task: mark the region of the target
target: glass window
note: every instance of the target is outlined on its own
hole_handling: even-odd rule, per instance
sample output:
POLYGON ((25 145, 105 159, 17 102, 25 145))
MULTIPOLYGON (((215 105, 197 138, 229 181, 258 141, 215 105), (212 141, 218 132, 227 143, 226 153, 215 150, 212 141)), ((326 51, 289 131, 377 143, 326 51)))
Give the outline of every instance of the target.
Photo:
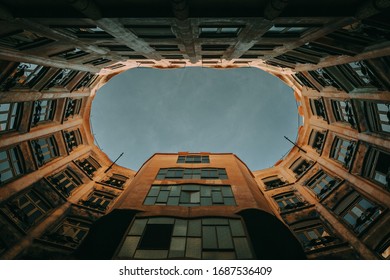
POLYGON ((262 179, 264 185, 267 190, 272 189, 278 188, 282 186, 287 184, 289 182, 286 182, 281 179, 277 176, 272 176, 270 177, 269 177, 262 179))
POLYGON ((90 222, 75 218, 67 218, 51 232, 45 235, 43 239, 65 246, 73 248, 77 248, 81 243, 84 239, 88 233, 91 224, 90 222))
POLYGON ((33 112, 32 121, 32 125, 34 126, 40 123, 53 120, 54 115, 55 111, 56 100, 36 100, 38 101, 34 101, 33 112))
POLYGON ((239 33, 243 27, 244 26, 200 26, 200 38, 216 38, 214 37, 223 38, 227 38, 234 37, 238 36, 239 33))
POLYGON ((310 135, 309 142, 308 144, 311 146, 320 154, 324 145, 325 141, 326 130, 321 132, 316 130, 312 130, 310 135))
POLYGON ((388 134, 390 133, 390 103, 382 102, 373 102, 365 101, 364 104, 365 117, 366 117, 369 127, 370 131, 381 133, 388 134))
POLYGON ((78 71, 69 69, 62 69, 57 72, 45 86, 45 89, 49 89, 53 87, 58 86, 64 87, 77 75, 78 71))
POLYGON ((254 257, 252 253, 250 245, 246 237, 243 223, 237 219, 215 218, 206 218, 186 220, 184 219, 165 219, 155 217, 151 218, 141 218, 135 219, 119 251, 118 258, 150 259, 172 258, 197 259, 219 259, 223 256, 233 259, 251 259, 254 257))
POLYGON ((80 203, 81 204, 89 208, 100 211, 105 212, 108 208, 111 203, 112 203, 116 196, 112 194, 100 191, 93 191, 86 200, 81 200, 80 203))
POLYGON ((81 144, 82 144, 82 140, 81 135, 79 130, 77 129, 78 130, 67 131, 63 131, 63 133, 67 147, 68 152, 71 152, 81 144))
POLYGON ((176 38, 172 31, 171 26, 165 25, 126 25, 128 26, 124 26, 127 28, 136 35, 140 38, 150 39, 167 38, 176 38))
POLYGON ((24 30, 18 30, 11 33, 7 34, 1 36, 0 41, 0 46, 7 48, 16 49, 20 51, 34 48, 53 42, 53 40, 43 37, 33 32, 28 31, 24 30))
POLYGON ((22 103, 2 103, 4 104, 0 104, 0 133, 17 129, 19 124, 20 119, 22 110, 22 103))
POLYGON ((101 166, 95 159, 90 156, 89 157, 82 160, 77 160, 76 162, 85 173, 89 176, 93 176, 94 174, 101 166))
POLYGON ((22 161, 22 155, 21 157, 20 151, 18 147, 14 147, 7 150, 0 151, 0 185, 1 185, 7 182, 24 173, 24 169, 21 159, 22 161))
POLYGON ((68 120, 67 119, 76 115, 80 113, 81 106, 82 100, 80 99, 76 99, 68 98, 64 115, 64 120, 68 120))
POLYGON ((291 193, 284 193, 273 197, 278 206, 280 211, 286 211, 302 207, 306 205, 307 204, 301 196, 294 192, 289 192, 291 193))
POLYGON ((306 32, 312 27, 308 26, 293 26, 289 25, 275 24, 262 36, 267 37, 299 37, 306 32))
POLYGON ((317 98, 319 99, 310 99, 310 104, 313 115, 319 116, 325 120, 327 120, 326 112, 324 104, 322 98, 317 98))
POLYGON ((73 191, 74 190, 79 186, 83 183, 82 182, 73 171, 69 168, 68 168, 64 170, 48 177, 48 179, 56 188, 62 194, 66 197, 69 197, 73 191))
POLYGON ((303 158, 298 158, 290 167, 290 169, 295 173, 297 178, 301 177, 313 164, 313 162, 312 161, 308 161, 303 158))
POLYGON ((81 57, 89 54, 89 53, 84 51, 77 48, 73 48, 59 53, 53 54, 55 55, 50 55, 50 57, 55 56, 68 60, 69 60, 81 57))
MULTIPOLYGON (((174 168, 170 168, 168 169, 160 169, 158 175, 156 176, 156 180, 171 179, 227 179, 227 174, 225 169, 209 169, 211 168, 197 169, 186 168, 182 169, 174 168)), ((183 159, 177 159, 181 161, 183 159)))
POLYGON ((336 137, 333 143, 333 144, 330 156, 334 159, 342 164, 345 168, 349 168, 352 164, 352 157, 353 157, 356 146, 356 142, 354 141, 347 140, 339 137, 336 137))
POLYGON ((319 199, 322 199, 336 187, 340 181, 340 180, 333 177, 324 172, 324 171, 321 170, 311 178, 306 185, 319 199))
POLYGON ((353 127, 355 128, 356 126, 356 121, 351 103, 348 101, 331 100, 334 115, 337 121, 341 122, 348 123, 353 127))
POLYGON ((295 233, 304 248, 305 251, 309 251, 318 249, 333 245, 341 241, 338 238, 332 235, 329 230, 325 228, 322 224, 314 224, 304 228, 295 230, 295 233))
POLYGON ((368 178, 380 185, 385 186, 388 191, 390 191, 390 154, 387 152, 370 147, 367 153, 364 161, 363 172, 362 171, 363 176, 368 178))
POLYGON ((57 148, 56 140, 55 140, 54 136, 49 136, 51 137, 37 139, 35 140, 31 140, 31 144, 34 154, 35 159, 39 167, 43 166, 43 165, 57 157, 59 154, 57 148))

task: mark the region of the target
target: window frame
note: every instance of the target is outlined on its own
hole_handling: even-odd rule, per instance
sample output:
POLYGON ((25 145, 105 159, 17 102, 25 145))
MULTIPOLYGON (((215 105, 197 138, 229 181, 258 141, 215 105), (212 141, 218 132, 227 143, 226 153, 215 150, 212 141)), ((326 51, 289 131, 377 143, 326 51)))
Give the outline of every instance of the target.
POLYGON ((21 118, 22 118, 23 106, 24 104, 21 102, 12 102, 8 103, 1 103, 0 106, 0 115, 6 115, 5 120, 1 120, 2 118, 0 117, 0 134, 6 133, 17 130, 20 124, 21 118), (6 105, 4 104, 8 104, 8 109, 5 109, 5 111, 2 111, 2 105, 6 105))
POLYGON ((14 180, 19 177, 23 175, 26 171, 22 153, 19 146, 15 146, 4 150, 1 150, 0 153, 4 153, 6 154, 5 158, 1 159, 0 157, 0 163, 8 162, 8 167, 10 168, 0 170, 0 186, 14 180), (10 178, 7 179, 3 181, 1 178, 1 174, 4 174, 8 172, 8 170, 12 173, 10 178), (9 153, 13 153, 12 155, 9 153))
POLYGON ((41 167, 58 157, 60 156, 57 142, 54 135, 50 135, 48 136, 36 139, 30 140, 30 146, 32 150, 35 161, 38 167, 41 167), (46 158, 44 157, 49 156, 46 158))

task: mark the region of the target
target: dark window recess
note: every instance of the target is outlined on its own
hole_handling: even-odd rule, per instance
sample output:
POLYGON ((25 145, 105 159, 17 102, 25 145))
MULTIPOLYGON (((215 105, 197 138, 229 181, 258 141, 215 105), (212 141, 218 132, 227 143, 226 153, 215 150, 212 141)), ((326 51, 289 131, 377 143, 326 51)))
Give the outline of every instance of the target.
POLYGON ((308 32, 311 28, 318 27, 318 25, 288 25, 276 24, 270 28, 263 36, 264 37, 279 37, 283 38, 288 37, 301 37, 304 33, 308 32))
POLYGON ((34 157, 36 161, 38 166, 41 167, 50 161, 59 156, 59 154, 56 141, 53 135, 49 137, 32 140, 31 141, 31 145, 34 155, 34 157))
POLYGON ((237 37, 243 26, 200 26, 200 33, 199 37, 202 38, 228 38, 237 37))
POLYGON ((107 179, 103 181, 102 182, 109 185, 120 188, 123 188, 124 183, 126 182, 128 178, 122 175, 116 174, 114 174, 107 179))
POLYGON ((0 46, 7 48, 16 49, 20 51, 34 48, 39 47, 55 41, 50 39, 49 39, 32 32, 23 30, 19 30, 11 33, 5 34, 0 36, 0 46))
POLYGON ((226 44, 202 44, 201 46, 201 50, 204 51, 226 51, 226 49, 230 46, 226 44))
POLYGON ((321 132, 316 130, 312 130, 310 135, 309 142, 308 144, 320 154, 323 148, 325 141, 326 132, 325 131, 321 132))
POLYGON ((280 178, 277 176, 273 176, 266 178, 262 179, 264 185, 267 190, 275 189, 283 186, 289 183, 285 181, 284 181, 280 178))
POLYGON ((193 155, 188 155, 186 156, 178 156, 177 163, 210 163, 210 161, 209 156, 193 155))
POLYGON ((90 86, 93 82, 97 79, 98 75, 95 75, 91 73, 87 73, 79 82, 76 86, 74 90, 76 90, 81 89, 81 88, 90 86))
POLYGON ((288 62, 283 61, 279 60, 271 59, 266 61, 266 64, 278 67, 285 68, 292 68, 290 69, 294 68, 293 64, 288 62))
POLYGON ((139 244, 137 249, 150 250, 169 250, 170 246, 173 229, 173 224, 147 224, 145 231, 139 244))
POLYGON ((162 54, 163 58, 168 59, 182 59, 184 58, 183 55, 163 55, 162 54))
POLYGON ((341 87, 337 81, 327 72, 326 68, 322 69, 323 68, 320 68, 313 71, 308 71, 309 74, 323 87, 331 86, 341 90, 341 87))
POLYGON ((179 45, 151 45, 149 46, 153 48, 157 51, 180 51, 180 50, 178 46, 179 45))
POLYGON ((287 60, 288 59, 297 63, 306 64, 316 64, 320 62, 320 58, 322 57, 319 57, 311 53, 310 53, 303 49, 296 49, 298 50, 290 51, 284 54, 287 60))
POLYGON ((95 66, 103 64, 105 64, 112 61, 113 60, 102 58, 97 58, 99 59, 95 59, 82 63, 85 64, 91 64, 95 66))
POLYGON ((122 52, 129 51, 135 51, 129 47, 125 45, 99 45, 99 47, 106 48, 107 48, 111 51, 119 51, 117 52, 122 51, 122 52))
POLYGON ((307 87, 315 89, 315 86, 309 81, 307 77, 300 73, 295 73, 297 74, 292 75, 295 80, 300 84, 303 86, 307 86, 307 87))
POLYGON ((176 38, 172 31, 171 26, 165 25, 125 25, 125 28, 127 28, 137 36, 140 38, 151 39, 161 39, 176 38))
POLYGON ((223 180, 228 178, 227 175, 226 170, 221 168, 217 169, 207 168, 200 169, 186 168, 170 168, 166 169, 160 169, 158 174, 155 180, 172 179, 219 179, 223 180))
POLYGON ((350 123, 351 127, 356 128, 356 124, 357 125, 355 116, 353 112, 352 104, 347 100, 343 101, 339 100, 333 100, 331 101, 334 115, 337 121, 345 123, 350 123))
POLYGON ((317 98, 319 99, 310 99, 310 104, 313 115, 319 116, 325 120, 327 120, 327 116, 323 100, 322 98, 317 98))
POLYGON ((76 162, 78 166, 90 176, 94 176, 93 175, 101 166, 95 159, 90 156, 91 157, 86 158, 82 160, 77 160, 76 162))
POLYGON ((61 69, 61 70, 57 72, 51 80, 46 84, 44 89, 49 89, 56 86, 64 87, 65 86, 79 73, 79 71, 67 69, 61 69))
POLYGON ((338 137, 335 137, 335 139, 333 143, 330 155, 330 157, 334 159, 343 165, 343 167, 347 168, 348 170, 352 164, 352 160, 354 153, 356 149, 356 142, 338 137))
POLYGON ((106 69, 111 69, 112 70, 124 67, 126 65, 119 63, 117 64, 112 65, 110 66, 104 68, 106 69))
POLYGON ((15 87, 25 87, 30 88, 34 86, 47 72, 49 68, 34 64, 28 63, 20 63, 17 67, 9 76, 0 86, 2 91, 7 91, 15 87))
POLYGON ((89 53, 84 51, 77 48, 73 48, 75 49, 70 49, 62 52, 51 55, 49 56, 51 57, 55 56, 68 60, 75 59, 81 57, 82 57, 89 54, 89 53))
POLYGON ((222 57, 222 55, 202 55, 202 59, 221 59, 222 57))
POLYGON ((284 46, 281 44, 255 44, 248 50, 253 51, 271 51, 278 47, 284 46))
POLYGON ((54 231, 48 233, 43 236, 43 239, 51 242, 59 244, 63 246, 70 247, 74 249, 78 247, 86 236, 92 223, 81 219, 73 218, 68 217, 63 220, 60 225, 56 227, 54 231))
POLYGON ((76 130, 68 131, 64 131, 63 133, 68 152, 71 152, 81 144, 82 144, 82 139, 80 131, 78 129, 76 130))
POLYGON ((381 150, 371 147, 370 147, 365 157, 362 175, 367 178, 380 185, 381 186, 385 187, 387 191, 390 191, 390 152, 381 150))
POLYGON ((68 198, 74 190, 82 184, 82 182, 78 177, 70 168, 66 168, 66 169, 62 171, 48 177, 48 179, 53 186, 63 195, 68 198))
POLYGON ((111 203, 112 203, 116 196, 112 194, 100 191, 93 191, 89 197, 85 200, 80 200, 80 204, 94 210, 102 211, 102 212, 106 211, 111 203))
POLYGON ((69 98, 67 99, 66 108, 64 114, 64 119, 67 120, 67 119, 76 115, 80 113, 81 106, 82 102, 82 99, 75 99, 69 98))
POLYGON ((64 30, 71 33, 75 35, 79 38, 87 38, 85 39, 92 38, 90 39, 97 38, 113 38, 113 36, 112 36, 99 27, 91 25, 85 25, 83 26, 71 26, 67 27, 63 26, 55 26, 55 28, 57 28, 61 30, 61 31, 64 30))
POLYGON ((126 57, 133 60, 140 59, 148 59, 148 58, 142 55, 127 55, 126 57))
POLYGON ((40 123, 51 121, 53 120, 56 106, 56 100, 36 100, 38 101, 34 101, 33 109, 33 113, 31 123, 34 127, 35 126, 40 123))
POLYGON ((238 58, 243 59, 258 59, 258 58, 263 56, 264 55, 256 54, 245 54, 243 55, 242 55, 238 58))
POLYGON ((300 158, 294 162, 290 167, 291 170, 296 174, 296 178, 298 178, 302 176, 313 164, 313 162, 311 161, 306 160, 302 158, 300 158))
POLYGON ((337 244, 341 241, 338 237, 334 236, 328 229, 324 227, 320 221, 313 221, 310 225, 304 226, 305 222, 301 223, 304 227, 294 230, 295 233, 302 245, 305 251, 310 251, 328 247, 337 244))

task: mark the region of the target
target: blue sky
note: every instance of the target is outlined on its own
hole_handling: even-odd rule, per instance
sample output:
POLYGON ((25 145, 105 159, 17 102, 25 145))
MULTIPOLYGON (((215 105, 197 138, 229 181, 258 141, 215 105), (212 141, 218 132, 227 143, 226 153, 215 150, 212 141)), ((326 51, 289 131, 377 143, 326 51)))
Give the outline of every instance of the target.
POLYGON ((95 140, 103 151, 113 160, 123 152, 125 153, 117 164, 136 170, 155 152, 176 152, 180 151, 199 152, 233 152, 244 161, 252 171, 270 167, 292 147, 284 138, 284 134, 294 141, 297 133, 297 109, 292 90, 277 78, 261 70, 254 68, 224 69, 225 70, 193 67, 172 70, 162 70, 146 68, 131 69, 114 77, 99 90, 93 102, 91 119, 95 140))

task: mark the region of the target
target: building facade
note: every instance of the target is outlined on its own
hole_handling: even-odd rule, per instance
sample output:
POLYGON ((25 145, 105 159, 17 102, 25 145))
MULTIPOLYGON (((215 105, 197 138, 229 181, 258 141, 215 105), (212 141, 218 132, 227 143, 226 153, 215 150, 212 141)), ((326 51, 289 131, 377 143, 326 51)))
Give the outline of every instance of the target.
POLYGON ((0 9, 0 255, 2 259, 92 258, 88 252, 105 237, 104 225, 117 225, 118 232, 108 249, 98 256, 102 258, 210 258, 302 258, 301 251, 310 259, 388 259, 390 255, 390 121, 390 40, 389 1, 285 1, 281 0, 243 1, 122 1, 81 0, 67 1, 15 1, 3 0, 0 9), (273 167, 265 170, 251 171, 233 154, 154 154, 138 172, 116 165, 95 145, 89 119, 93 99, 99 88, 117 74, 134 67, 177 68, 191 66, 219 68, 256 67, 275 75, 292 88, 304 121, 298 132, 297 145, 273 167), (266 221, 270 231, 277 230, 283 237, 280 244, 260 233, 254 222, 266 221), (296 255, 285 255, 283 248, 296 246, 296 255), (161 242, 155 243, 153 232, 161 232, 161 242))

